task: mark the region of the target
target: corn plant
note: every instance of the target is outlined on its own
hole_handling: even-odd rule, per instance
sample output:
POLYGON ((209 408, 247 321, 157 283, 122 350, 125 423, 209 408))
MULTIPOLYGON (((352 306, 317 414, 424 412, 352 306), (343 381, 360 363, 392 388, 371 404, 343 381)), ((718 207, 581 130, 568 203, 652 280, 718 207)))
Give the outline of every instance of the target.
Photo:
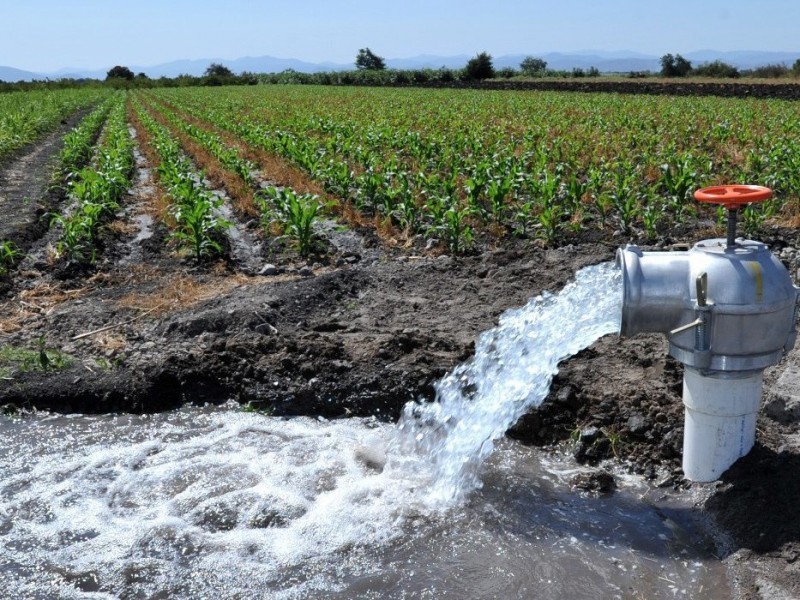
POLYGON ((284 233, 292 239, 301 255, 306 256, 313 250, 314 232, 313 228, 320 206, 318 197, 314 195, 299 195, 289 188, 280 188, 269 186, 256 199, 262 211, 262 225, 267 232, 276 220, 282 226, 284 233))
POLYGON ((472 227, 467 223, 467 219, 472 212, 468 209, 462 209, 452 204, 445 212, 442 224, 437 228, 439 233, 441 234, 451 252, 458 254, 465 252, 471 247, 474 236, 472 227))
POLYGON ((58 225, 61 229, 61 234, 56 244, 56 250, 59 258, 63 257, 72 262, 82 263, 88 261, 93 261, 95 256, 91 241, 92 234, 86 221, 78 217, 67 217, 57 214, 51 216, 50 226, 58 225))
POLYGON ((616 170, 613 175, 612 186, 608 195, 614 210, 619 221, 621 230, 625 233, 629 233, 634 222, 639 212, 639 202, 633 187, 633 181, 634 177, 627 165, 618 165, 616 170))
POLYGON ((178 202, 172 206, 173 215, 178 226, 172 234, 173 239, 191 248, 196 261, 200 262, 204 257, 220 254, 223 249, 217 238, 220 231, 231 226, 228 222, 218 216, 217 205, 208 198, 190 202, 178 202))
POLYGON ((287 233, 296 243, 299 251, 302 256, 306 256, 310 253, 314 236, 313 227, 314 221, 318 211, 319 205, 316 196, 301 196, 293 195, 289 201, 287 225, 287 233))
POLYGON ((15 245, 14 243, 9 240, 2 240, 0 243, 0 277, 7 275, 13 267, 16 261, 21 257, 21 253, 15 245))

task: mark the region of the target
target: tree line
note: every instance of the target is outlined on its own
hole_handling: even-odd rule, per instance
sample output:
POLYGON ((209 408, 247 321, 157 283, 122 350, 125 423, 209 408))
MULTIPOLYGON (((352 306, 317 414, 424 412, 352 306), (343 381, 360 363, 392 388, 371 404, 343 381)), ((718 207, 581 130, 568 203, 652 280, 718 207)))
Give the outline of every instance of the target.
MULTIPOLYGON (((261 73, 243 72, 236 75, 230 68, 218 63, 211 63, 201 76, 182 74, 175 77, 150 78, 143 72, 136 74, 126 66, 118 65, 109 70, 104 82, 93 79, 69 79, 11 83, 0 82, 0 92, 32 89, 89 86, 105 86, 117 88, 206 86, 272 84, 369 85, 408 85, 465 81, 479 81, 488 79, 535 78, 547 77, 558 78, 598 77, 600 73, 596 67, 561 70, 548 69, 548 64, 542 57, 528 56, 521 61, 517 69, 509 67, 495 68, 492 56, 486 52, 480 52, 470 59, 463 68, 415 69, 389 69, 384 58, 367 47, 358 50, 354 63, 355 69, 351 71, 305 73, 289 69, 278 73, 261 73)), ((734 66, 718 60, 696 66, 679 54, 668 53, 661 57, 659 75, 668 78, 692 77, 731 78, 747 77, 768 78, 800 77, 800 58, 790 67, 783 64, 771 64, 749 70, 739 70, 734 66)), ((652 76, 651 72, 630 72, 627 76, 635 78, 652 76)))

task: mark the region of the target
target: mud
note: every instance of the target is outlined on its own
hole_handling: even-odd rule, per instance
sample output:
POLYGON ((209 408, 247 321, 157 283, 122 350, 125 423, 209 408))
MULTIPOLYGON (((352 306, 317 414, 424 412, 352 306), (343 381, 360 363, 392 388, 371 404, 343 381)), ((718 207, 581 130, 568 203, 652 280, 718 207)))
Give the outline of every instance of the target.
MULTIPOLYGON (((230 398, 276 415, 317 415, 332 418, 366 414, 393 421, 406 401, 433 397, 433 384, 452 367, 471 356, 477 334, 495 325, 500 314, 545 290, 560 290, 580 267, 609 260, 626 240, 613 233, 573 234, 554 249, 533 241, 485 242, 467 256, 450 257, 420 238, 402 246, 385 242, 372 227, 348 228, 327 220, 317 229, 325 251, 309 260, 301 259, 291 247, 266 237, 258 258, 261 269, 240 269, 234 260, 198 265, 175 253, 153 206, 159 195, 143 152, 136 157, 140 176, 117 216, 122 224, 109 230, 98 263, 88 271, 67 272, 42 260, 14 274, 0 306, 0 347, 37 349, 39 342, 73 360, 70 367, 15 371, 0 380, 0 403, 6 411, 42 409, 90 413, 159 411, 186 403, 224 402, 230 398)), ((525 443, 571 452, 586 465, 629 469, 658 485, 699 493, 698 507, 710 512, 730 539, 718 549, 742 598, 800 597, 800 524, 793 511, 800 491, 793 475, 800 461, 799 415, 778 408, 770 390, 788 366, 800 361, 794 353, 768 374, 769 410, 760 416, 756 448, 714 484, 695 486, 684 480, 680 467, 682 443, 681 366, 666 356, 666 341, 659 335, 625 340, 610 335, 564 363, 543 406, 523 418, 509 433, 525 443)), ((793 273, 797 270, 800 241, 795 231, 774 228, 760 236, 776 250, 793 273)), ((658 247, 705 237, 708 232, 690 228, 659 241, 658 247)), ((582 489, 613 489, 613 482, 600 470, 582 489)), ((19 163, 12 163, 1 176, 20 170, 19 163)), ((43 181, 48 178, 44 161, 38 168, 43 181)), ((32 254, 40 251, 44 240, 30 246, 32 254)))

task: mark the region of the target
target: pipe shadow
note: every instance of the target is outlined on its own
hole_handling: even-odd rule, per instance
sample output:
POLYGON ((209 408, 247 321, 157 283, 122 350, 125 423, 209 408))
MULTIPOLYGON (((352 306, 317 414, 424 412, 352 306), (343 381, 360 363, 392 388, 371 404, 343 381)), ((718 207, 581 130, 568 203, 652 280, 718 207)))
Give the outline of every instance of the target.
POLYGON ((800 542, 800 520, 796 515, 800 496, 800 455, 786 450, 774 451, 757 442, 748 455, 740 459, 723 474, 717 491, 706 501, 705 506, 722 528, 730 535, 735 546, 732 551, 744 548, 760 553, 778 551, 787 544, 800 542))

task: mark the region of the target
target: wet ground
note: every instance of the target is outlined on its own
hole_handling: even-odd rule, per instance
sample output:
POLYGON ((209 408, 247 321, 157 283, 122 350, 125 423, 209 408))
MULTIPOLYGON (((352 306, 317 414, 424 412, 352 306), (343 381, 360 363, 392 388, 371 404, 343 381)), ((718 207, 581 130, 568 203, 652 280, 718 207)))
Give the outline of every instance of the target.
MULTIPOLYGON (((158 217, 159 196, 145 152, 138 155, 139 178, 105 237, 97 265, 87 270, 66 269, 49 261, 47 248, 54 234, 39 230, 35 213, 23 226, 28 256, 4 285, 0 321, 0 347, 37 351, 41 344, 64 359, 62 369, 30 363, 27 369, 0 364, 0 403, 6 411, 47 409, 62 413, 154 412, 194 403, 234 401, 279 416, 307 415, 329 419, 367 415, 392 423, 408 400, 433 398, 433 384, 473 353, 476 335, 494 326, 501 313, 546 290, 560 290, 580 267, 613 259, 615 249, 629 240, 610 232, 565 237, 557 248, 543 248, 537 241, 484 242, 470 256, 450 257, 421 239, 396 241, 370 227, 327 223, 318 230, 327 250, 305 261, 285 245, 266 242, 245 270, 232 260, 198 266, 176 254, 158 217)), ((800 597, 800 520, 793 518, 799 490, 794 477, 800 456, 797 409, 786 374, 787 365, 797 367, 796 355, 769 371, 756 448, 713 485, 689 487, 680 470, 682 440, 681 367, 666 356, 666 342, 656 335, 624 340, 609 335, 562 364, 545 404, 522 418, 509 434, 522 443, 569 453, 589 470, 608 463, 616 474, 626 472, 666 491, 675 488, 685 504, 712 515, 730 536, 717 552, 731 572, 730 591, 714 597, 771 598, 800 597)), ((800 242, 792 229, 766 229, 761 236, 795 273, 800 242)), ((709 236, 698 228, 660 241, 661 247, 709 236)), ((21 170, 22 155, 0 172, 0 181, 21 170)), ((2 203, 0 222, 19 214, 19 206, 2 203)), ((37 182, 57 148, 42 150, 37 182)), ((32 184, 34 203, 46 194, 32 184)), ((508 526, 516 529, 530 507, 508 526)), ((235 215, 243 232, 253 229, 235 215)), ((603 484, 589 475, 587 487, 603 484)), ((523 459, 515 459, 515 469, 525 469, 523 459)), ((515 453, 529 452, 515 444, 515 453)))

